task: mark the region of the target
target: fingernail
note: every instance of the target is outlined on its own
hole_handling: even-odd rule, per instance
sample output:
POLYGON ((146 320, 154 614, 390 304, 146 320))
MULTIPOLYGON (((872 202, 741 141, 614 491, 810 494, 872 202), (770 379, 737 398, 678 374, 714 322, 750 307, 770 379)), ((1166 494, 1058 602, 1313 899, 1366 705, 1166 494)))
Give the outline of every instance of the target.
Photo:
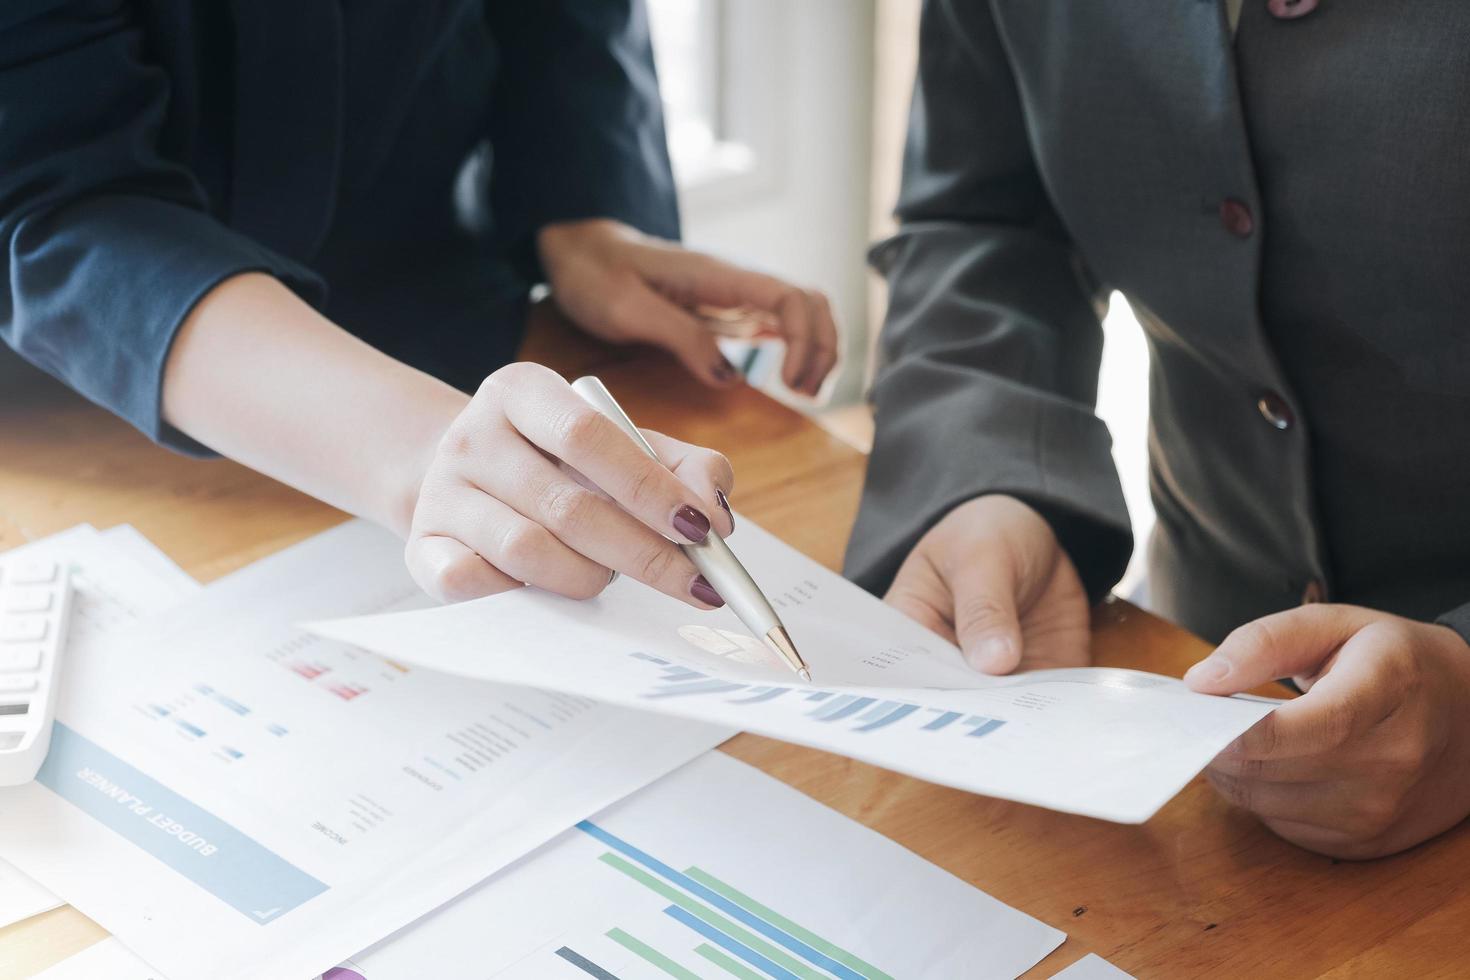
POLYGON ((734 520, 733 513, 725 492, 716 486, 715 493, 718 503, 729 517, 732 531, 734 527, 734 520))
POLYGON ((690 506, 685 505, 675 512, 672 521, 673 526, 677 533, 693 543, 700 543, 706 538, 711 526, 709 519, 702 513, 690 506))
POLYGON ((988 672, 1008 666, 1012 648, 1011 641, 1005 637, 991 637, 984 640, 979 644, 971 658, 972 665, 977 669, 988 672))
POLYGON ((1231 667, 1229 662, 1223 658, 1207 657, 1190 668, 1183 677, 1187 681, 1206 683, 1215 683, 1224 679, 1230 672, 1231 667))
POLYGON ((722 598, 709 583, 703 575, 698 575, 690 585, 690 592, 699 601, 716 608, 721 607, 725 604, 722 598))

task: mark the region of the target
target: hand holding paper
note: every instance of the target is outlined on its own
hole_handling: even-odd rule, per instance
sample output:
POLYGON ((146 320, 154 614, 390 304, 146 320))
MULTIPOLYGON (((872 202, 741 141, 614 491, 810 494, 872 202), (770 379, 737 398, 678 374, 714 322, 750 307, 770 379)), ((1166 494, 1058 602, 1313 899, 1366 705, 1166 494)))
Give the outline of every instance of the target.
POLYGON ((741 518, 738 551, 797 639, 820 685, 802 686, 724 610, 703 614, 630 583, 618 582, 591 602, 576 602, 529 589, 457 606, 311 625, 315 632, 410 663, 463 676, 558 690, 625 706, 714 722, 832 751, 964 790, 1122 822, 1144 822, 1204 767, 1219 750, 1273 709, 1273 701, 1197 696, 1177 680, 1132 671, 1098 668, 1045 671, 1007 677, 984 677, 967 666, 958 649, 741 518))
POLYGON ((1007 495, 987 494, 956 507, 923 537, 906 557, 884 599, 936 633, 956 641, 976 670, 994 674, 1046 668, 1085 666, 1089 661, 1090 613, 1087 594, 1075 567, 1047 520, 1025 503, 1007 495))

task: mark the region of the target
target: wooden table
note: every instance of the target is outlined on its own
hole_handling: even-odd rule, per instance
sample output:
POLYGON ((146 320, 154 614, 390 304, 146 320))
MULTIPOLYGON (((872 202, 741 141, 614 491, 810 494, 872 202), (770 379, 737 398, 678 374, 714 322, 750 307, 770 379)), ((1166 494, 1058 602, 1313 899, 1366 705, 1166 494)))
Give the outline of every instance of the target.
MULTIPOLYGON (((1032 973, 1046 977, 1092 950, 1139 977, 1287 977, 1446 976, 1470 974, 1470 834, 1462 829, 1396 858, 1354 865, 1312 855, 1275 839, 1246 814, 1230 809, 1198 779, 1146 826, 1129 828, 944 789, 852 760, 744 734, 722 748, 875 830, 1004 901, 1069 933, 1069 940, 1032 973)), ((0 393, 0 551, 80 523, 132 523, 202 581, 211 580, 340 521, 342 514, 227 461, 190 461, 154 447, 128 427, 50 382, 34 380, 0 393)), ((728 453, 740 477, 732 497, 741 510, 829 568, 838 566, 858 501, 865 458, 800 415, 747 388, 714 394, 687 380, 671 362, 647 352, 595 348, 543 317, 522 352, 571 376, 595 369, 639 422, 728 453)), ((1093 650, 1098 663, 1179 674, 1208 650, 1204 642, 1119 600, 1095 613, 1093 650)), ((24 977, 102 938, 103 930, 68 906, 0 930, 0 980, 24 977)))

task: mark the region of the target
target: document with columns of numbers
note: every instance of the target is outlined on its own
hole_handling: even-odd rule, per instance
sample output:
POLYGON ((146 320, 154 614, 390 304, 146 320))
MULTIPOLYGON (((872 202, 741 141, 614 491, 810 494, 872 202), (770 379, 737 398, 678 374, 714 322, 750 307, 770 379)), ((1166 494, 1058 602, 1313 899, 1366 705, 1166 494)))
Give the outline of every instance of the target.
POLYGON ((592 601, 578 603, 530 588, 435 610, 308 624, 316 633, 418 666, 467 677, 555 690, 642 710, 704 720, 830 751, 976 793, 1127 823, 1143 823, 1205 767, 1214 755, 1273 709, 1277 701, 1196 695, 1175 679, 1130 670, 1091 668, 1040 671, 1002 677, 984 677, 966 665, 958 648, 741 518, 730 544, 771 600, 812 670, 813 682, 804 683, 749 635, 728 608, 704 613, 623 577, 592 601))
POLYGON ((0 856, 115 934, 125 946, 172 980, 308 977, 320 973, 441 905, 595 812, 728 738, 730 729, 612 707, 575 694, 465 681, 306 635, 291 624, 325 616, 411 608, 424 601, 403 568, 400 541, 368 524, 351 522, 238 572, 181 603, 158 570, 109 562, 96 537, 63 554, 109 602, 92 602, 84 590, 76 612, 82 628, 69 645, 51 750, 35 783, 0 791, 0 856), (128 626, 128 609, 174 607, 128 626), (111 628, 88 630, 93 618, 111 628))

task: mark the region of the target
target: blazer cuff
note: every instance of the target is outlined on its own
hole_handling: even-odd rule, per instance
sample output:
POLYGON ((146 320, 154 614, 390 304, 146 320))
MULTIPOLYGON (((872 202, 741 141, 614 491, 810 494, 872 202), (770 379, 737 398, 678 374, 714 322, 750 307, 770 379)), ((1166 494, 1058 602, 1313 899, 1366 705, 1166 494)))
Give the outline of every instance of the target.
POLYGON ((1448 612, 1439 617, 1436 622, 1454 629, 1470 645, 1470 602, 1448 612))
POLYGON ((1083 405, 998 377, 977 378, 974 373, 931 361, 904 365, 877 385, 878 425, 858 519, 846 554, 844 573, 869 591, 882 594, 917 541, 955 507, 982 494, 1008 494, 1026 502, 1046 518, 1077 568, 1091 599, 1100 600, 1124 572, 1132 547, 1131 523, 1111 455, 1111 441, 1104 424, 1083 405))
POLYGON ((7 339, 17 352, 91 400, 125 419, 158 443, 185 454, 208 456, 214 452, 162 421, 161 402, 164 368, 175 337, 194 306, 215 286, 238 273, 261 272, 275 276, 309 302, 320 306, 327 292, 323 281, 308 269, 235 232, 208 215, 190 207, 139 196, 98 196, 21 222, 13 239, 11 271, 15 313, 7 339))
POLYGON ((1126 571, 1132 552, 1132 527, 1118 525, 1114 518, 1095 513, 1087 513, 1066 502, 1032 495, 1022 491, 1010 494, 1037 511, 1049 524, 1060 545, 1071 561, 1086 591, 1090 605, 1103 600, 1126 571))

